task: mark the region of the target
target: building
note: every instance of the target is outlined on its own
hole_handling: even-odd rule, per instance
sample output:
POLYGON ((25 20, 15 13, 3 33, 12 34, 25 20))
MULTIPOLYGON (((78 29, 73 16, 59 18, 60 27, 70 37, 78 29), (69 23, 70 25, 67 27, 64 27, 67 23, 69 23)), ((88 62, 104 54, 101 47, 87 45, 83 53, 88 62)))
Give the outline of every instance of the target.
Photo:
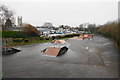
POLYGON ((49 22, 47 22, 43 24, 43 27, 49 27, 47 28, 53 27, 53 24, 49 22))
POLYGON ((22 17, 19 17, 18 15, 18 27, 22 27, 22 17))
POLYGON ((40 35, 43 36, 48 36, 50 34, 51 30, 52 29, 44 28, 38 28, 36 29, 40 31, 40 35))
POLYGON ((12 27, 11 31, 21 31, 23 25, 22 21, 22 17, 18 16, 17 23, 18 21, 18 25, 16 27, 15 20, 16 22, 15 17, 11 17, 12 27))
POLYGON ((14 26, 13 25, 12 31, 21 31, 22 27, 14 26))

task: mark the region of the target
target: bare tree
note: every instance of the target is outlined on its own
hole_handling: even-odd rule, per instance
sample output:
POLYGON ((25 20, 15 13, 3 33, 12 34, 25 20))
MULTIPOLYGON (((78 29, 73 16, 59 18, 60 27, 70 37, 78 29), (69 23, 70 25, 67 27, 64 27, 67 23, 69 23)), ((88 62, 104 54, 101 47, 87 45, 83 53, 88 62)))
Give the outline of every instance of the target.
POLYGON ((7 6, 3 5, 0 4, 0 14, 1 12, 0 17, 2 21, 1 22, 2 26, 2 30, 5 31, 13 30, 12 29, 12 24, 11 19, 14 15, 14 11, 9 9, 7 6))
POLYGON ((0 4, 0 12, 1 10, 5 20, 9 19, 13 16, 15 12, 14 11, 9 9, 7 6, 3 5, 0 4))

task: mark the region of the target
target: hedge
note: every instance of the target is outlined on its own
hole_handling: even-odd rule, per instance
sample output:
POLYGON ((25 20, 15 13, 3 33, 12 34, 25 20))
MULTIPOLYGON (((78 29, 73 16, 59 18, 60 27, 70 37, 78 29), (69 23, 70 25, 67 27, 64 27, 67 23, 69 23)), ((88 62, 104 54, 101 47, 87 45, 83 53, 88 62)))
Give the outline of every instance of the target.
POLYGON ((25 38, 26 36, 26 35, 19 31, 2 31, 2 37, 5 38, 25 38))

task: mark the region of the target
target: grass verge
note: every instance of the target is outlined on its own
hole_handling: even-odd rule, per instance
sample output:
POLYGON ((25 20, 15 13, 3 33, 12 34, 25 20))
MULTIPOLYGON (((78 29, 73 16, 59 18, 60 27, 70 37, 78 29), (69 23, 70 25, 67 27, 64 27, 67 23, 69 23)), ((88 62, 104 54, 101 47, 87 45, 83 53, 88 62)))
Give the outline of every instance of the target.
MULTIPOLYGON (((23 45, 27 45, 39 43, 51 42, 53 40, 34 40, 30 42, 25 42, 27 43, 23 42, 10 42, 6 44, 9 46, 14 46, 23 45)), ((59 40, 66 39, 72 38, 70 37, 68 38, 62 38, 59 40)))

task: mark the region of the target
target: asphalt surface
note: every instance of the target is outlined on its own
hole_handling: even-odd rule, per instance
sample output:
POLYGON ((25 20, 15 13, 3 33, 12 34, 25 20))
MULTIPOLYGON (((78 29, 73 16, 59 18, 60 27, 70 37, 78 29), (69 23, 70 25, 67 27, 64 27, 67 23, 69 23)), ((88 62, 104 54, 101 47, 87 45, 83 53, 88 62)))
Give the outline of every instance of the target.
POLYGON ((41 50, 48 47, 52 45, 52 44, 48 42, 46 43, 35 44, 29 45, 19 46, 16 48, 20 48, 22 51, 13 55, 3 56, 3 74, 4 72, 3 78, 117 78, 118 76, 118 53, 114 43, 108 39, 105 38, 100 36, 94 36, 93 40, 80 40, 72 39, 66 40, 69 50, 64 55, 57 57, 52 57, 46 56, 41 53, 41 50))

